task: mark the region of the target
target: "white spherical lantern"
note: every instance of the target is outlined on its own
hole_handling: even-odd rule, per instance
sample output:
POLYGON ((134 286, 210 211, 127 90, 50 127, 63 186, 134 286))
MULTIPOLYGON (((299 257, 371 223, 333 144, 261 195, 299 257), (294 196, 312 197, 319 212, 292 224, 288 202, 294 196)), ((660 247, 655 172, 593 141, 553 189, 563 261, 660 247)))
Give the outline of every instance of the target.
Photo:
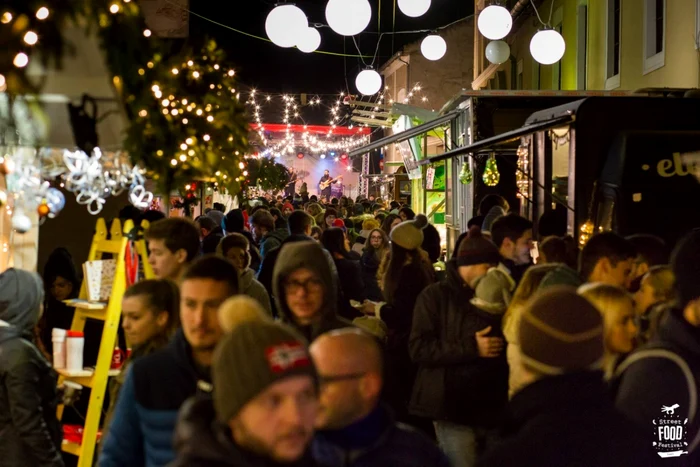
POLYGON ((423 56, 427 59, 432 61, 436 61, 442 58, 445 54, 447 50, 447 45, 445 41, 441 36, 437 35, 430 35, 425 37, 421 44, 421 52, 423 56))
POLYGON ((510 56, 510 48, 508 44, 504 41, 491 41, 487 46, 485 50, 485 55, 488 60, 493 64, 501 64, 507 61, 510 56))
POLYGON ((326 9, 326 19, 332 30, 341 35, 346 36, 353 36, 362 32, 370 23, 372 12, 370 4, 368 0, 329 0, 326 9))
POLYGON ((268 37, 272 42, 280 47, 287 48, 294 47, 299 39, 299 37, 308 26, 308 19, 302 10, 293 4, 283 4, 275 7, 268 15, 265 24, 265 29, 268 37))
POLYGON ((310 53, 316 51, 320 47, 321 41, 321 36, 319 32, 316 28, 309 27, 305 30, 301 34, 297 43, 297 48, 301 51, 305 53, 310 53))
POLYGON ((18 233, 23 234, 27 232, 31 229, 32 225, 31 219, 21 210, 16 210, 11 220, 12 228, 18 232, 18 233))
POLYGON ((381 89, 382 83, 382 78, 374 69, 366 69, 358 74, 355 83, 358 90, 361 94, 368 96, 376 94, 381 89))
POLYGON ((564 39, 559 32, 551 29, 538 31, 533 37, 530 44, 530 50, 533 57, 538 63, 545 65, 550 65, 556 63, 563 57, 566 47, 564 39))
POLYGON ((401 12, 410 17, 419 17, 425 14, 429 9, 431 5, 431 0, 398 0, 398 6, 401 12))
POLYGON ((502 6, 496 5, 491 5, 484 9, 479 15, 477 25, 481 34, 488 39, 493 40, 499 40, 505 37, 510 31, 512 27, 512 18, 509 11, 502 6))

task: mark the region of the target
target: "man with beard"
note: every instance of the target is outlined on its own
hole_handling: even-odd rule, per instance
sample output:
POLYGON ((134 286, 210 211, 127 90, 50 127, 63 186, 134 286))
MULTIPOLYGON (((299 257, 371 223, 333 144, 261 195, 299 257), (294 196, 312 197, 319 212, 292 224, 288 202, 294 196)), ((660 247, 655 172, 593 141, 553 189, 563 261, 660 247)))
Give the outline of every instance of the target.
POLYGON ((175 444, 178 456, 172 467, 226 466, 247 467, 300 466, 311 467, 315 465, 307 453, 317 412, 318 383, 315 370, 302 337, 284 324, 256 321, 240 324, 223 338, 215 353, 212 371, 214 387, 213 397, 194 397, 183 406, 175 435, 175 444))
POLYGON ((232 263, 220 257, 205 256, 192 264, 185 272, 180 289, 180 315, 181 327, 167 347, 134 362, 127 375, 121 390, 99 462, 99 466, 165 466, 174 459, 172 440, 178 411, 184 402, 195 394, 211 390, 210 368, 212 364, 214 350, 223 333, 220 327, 217 314, 219 306, 228 298, 239 293, 238 273, 232 263))

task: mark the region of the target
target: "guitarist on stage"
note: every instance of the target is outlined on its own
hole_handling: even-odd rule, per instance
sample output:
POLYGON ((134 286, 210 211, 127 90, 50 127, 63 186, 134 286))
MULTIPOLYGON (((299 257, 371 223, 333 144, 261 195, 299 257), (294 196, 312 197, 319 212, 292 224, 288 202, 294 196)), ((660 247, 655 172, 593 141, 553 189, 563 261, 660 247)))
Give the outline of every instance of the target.
POLYGON ((338 181, 330 178, 329 170, 325 170, 323 176, 319 182, 319 188, 320 198, 326 203, 330 202, 331 192, 331 185, 338 181))
POLYGON ((296 171, 294 167, 290 167, 289 170, 290 177, 289 181, 284 190, 285 194, 285 198, 289 197, 293 198, 295 194, 296 188, 296 184, 298 180, 298 176, 296 171))

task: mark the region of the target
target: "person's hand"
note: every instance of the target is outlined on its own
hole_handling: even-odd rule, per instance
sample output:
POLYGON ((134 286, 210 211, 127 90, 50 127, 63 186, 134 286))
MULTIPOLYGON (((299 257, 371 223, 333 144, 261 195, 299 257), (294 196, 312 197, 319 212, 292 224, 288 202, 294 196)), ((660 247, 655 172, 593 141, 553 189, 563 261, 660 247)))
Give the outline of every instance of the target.
POLYGON ((372 316, 376 314, 376 308, 375 303, 368 300, 365 300, 362 305, 362 306, 361 310, 363 314, 370 315, 372 316))
POLYGON ((498 357, 503 350, 504 340, 499 337, 486 337, 492 330, 491 326, 490 326, 475 333, 475 335, 479 356, 485 358, 491 358, 498 357))

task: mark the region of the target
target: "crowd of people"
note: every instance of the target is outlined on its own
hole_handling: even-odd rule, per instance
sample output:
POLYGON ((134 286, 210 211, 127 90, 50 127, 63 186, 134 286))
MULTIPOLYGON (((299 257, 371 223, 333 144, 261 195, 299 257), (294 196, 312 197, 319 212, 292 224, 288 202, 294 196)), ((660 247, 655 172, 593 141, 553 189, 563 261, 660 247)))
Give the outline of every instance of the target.
MULTIPOLYGON (((99 466, 258 466, 289 465, 330 467, 653 466, 700 466, 700 416, 698 409, 700 374, 700 229, 692 232, 672 246, 651 235, 621 236, 610 231, 594 234, 581 249, 547 214, 536 224, 510 211, 506 200, 492 194, 483 200, 477 215, 445 256, 437 229, 409 207, 376 199, 332 199, 328 204, 290 194, 225 213, 220 205, 192 221, 184 217, 155 220, 145 234, 155 279, 140 281, 127 290, 122 302, 122 329, 132 351, 119 377, 113 378, 98 459, 99 466)), ((0 279, 0 466, 62 466, 60 426, 55 416, 57 390, 51 368, 40 350, 47 327, 37 329, 43 302, 48 302, 42 322, 66 326, 57 304, 78 292, 76 271, 52 266, 43 283, 36 274, 10 268, 0 279)))

